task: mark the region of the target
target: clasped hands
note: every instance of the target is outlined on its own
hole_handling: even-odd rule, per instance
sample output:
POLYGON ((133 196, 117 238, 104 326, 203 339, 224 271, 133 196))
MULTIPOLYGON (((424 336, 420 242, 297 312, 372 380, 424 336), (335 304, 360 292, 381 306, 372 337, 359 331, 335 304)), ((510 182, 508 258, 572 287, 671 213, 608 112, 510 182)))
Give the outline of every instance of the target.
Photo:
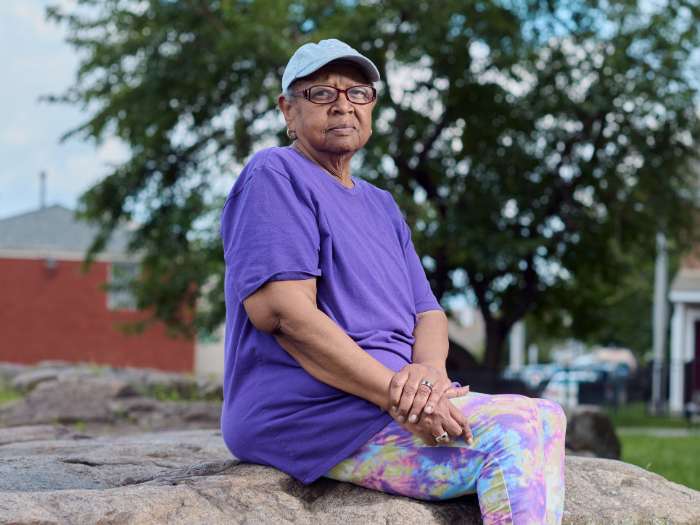
POLYGON ((465 415, 448 399, 466 395, 469 391, 469 387, 453 387, 444 370, 429 364, 413 363, 406 366, 393 376, 389 389, 390 413, 397 423, 419 437, 426 445, 435 446, 439 443, 435 439, 447 432, 448 436, 442 443, 448 442, 450 437, 462 437, 468 445, 473 445, 473 437, 465 415), (432 389, 425 384, 421 385, 421 381, 429 381, 432 385, 432 389))

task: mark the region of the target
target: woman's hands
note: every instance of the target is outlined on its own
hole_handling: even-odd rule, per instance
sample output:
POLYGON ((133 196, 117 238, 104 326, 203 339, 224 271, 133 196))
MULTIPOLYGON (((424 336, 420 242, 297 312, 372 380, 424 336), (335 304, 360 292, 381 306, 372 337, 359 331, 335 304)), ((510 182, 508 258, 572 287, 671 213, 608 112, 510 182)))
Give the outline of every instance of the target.
POLYGON ((451 382, 447 376, 445 370, 431 364, 413 363, 406 366, 393 376, 390 386, 389 398, 392 414, 400 424, 406 421, 413 423, 418 422, 421 417, 421 413, 432 414, 438 402, 451 387, 451 382), (429 381, 432 385, 432 389, 426 385, 420 385, 421 381, 429 381))
POLYGON ((462 397, 467 395, 470 391, 470 386, 468 385, 463 387, 452 387, 448 388, 445 394, 448 399, 451 399, 457 397, 462 397))
MULTIPOLYGON (((423 413, 422 417, 415 423, 399 421, 392 409, 392 415, 399 425, 419 437, 427 446, 434 446, 438 445, 436 439, 446 431, 450 437, 461 437, 470 447, 473 443, 473 437, 466 417, 445 395, 437 400, 432 414, 427 414, 423 413)), ((449 442, 449 437, 442 442, 443 443, 449 442)))
POLYGON ((437 445, 436 438, 446 432, 452 437, 461 436, 470 446, 473 442, 472 435, 466 417, 448 399, 463 396, 469 392, 469 387, 453 387, 444 370, 434 365, 423 363, 411 363, 393 376, 390 386, 390 413, 399 424, 419 437, 429 446, 437 445), (421 381, 428 381, 433 385, 432 389, 426 385, 421 385, 421 381))

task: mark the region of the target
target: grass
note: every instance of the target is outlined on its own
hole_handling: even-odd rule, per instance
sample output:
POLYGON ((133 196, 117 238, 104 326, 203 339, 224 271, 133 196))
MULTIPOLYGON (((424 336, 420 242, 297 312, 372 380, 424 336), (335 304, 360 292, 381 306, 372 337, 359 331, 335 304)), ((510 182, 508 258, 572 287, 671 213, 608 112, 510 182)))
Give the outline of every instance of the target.
POLYGON ((166 385, 158 384, 150 388, 141 388, 139 393, 145 397, 153 398, 159 401, 178 402, 213 401, 223 402, 222 396, 202 396, 197 391, 196 383, 193 380, 187 389, 183 392, 177 388, 167 388, 166 385))
POLYGON ((22 397, 20 393, 8 387, 0 382, 0 405, 12 400, 22 397))
POLYGON ((142 389, 140 392, 142 396, 153 398, 159 401, 174 402, 187 402, 198 401, 201 399, 198 395, 194 384, 184 393, 175 388, 171 389, 166 388, 166 385, 158 384, 149 389, 142 389))
MULTIPOLYGON (((621 461, 633 464, 660 475, 669 480, 696 490, 700 490, 700 438, 700 434, 680 437, 664 437, 635 434, 618 434, 622 447, 621 461)), ((615 428, 631 427, 640 428, 689 428, 688 422, 684 417, 652 416, 647 414, 646 403, 636 402, 619 409, 605 407, 615 428)))
POLYGON ((604 407, 610 417, 613 424, 616 428, 621 427, 668 428, 688 428, 688 421, 682 417, 658 416, 648 416, 646 409, 646 404, 643 402, 635 402, 629 404, 623 408, 618 409, 611 407, 604 407))
POLYGON ((700 435, 693 435, 685 437, 658 437, 642 435, 623 435, 619 437, 622 443, 622 461, 637 465, 662 476, 669 480, 696 490, 700 490, 700 448, 700 435))

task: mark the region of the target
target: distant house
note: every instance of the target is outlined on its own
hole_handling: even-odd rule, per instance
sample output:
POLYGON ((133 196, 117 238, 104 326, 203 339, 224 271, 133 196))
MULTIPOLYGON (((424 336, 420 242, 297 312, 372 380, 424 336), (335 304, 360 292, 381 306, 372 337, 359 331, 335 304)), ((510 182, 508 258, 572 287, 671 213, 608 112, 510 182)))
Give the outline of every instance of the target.
POLYGON ((670 372, 669 383, 669 407, 671 412, 681 413, 691 394, 700 390, 700 258, 697 252, 684 258, 679 270, 671 284, 668 297, 673 307, 671 326, 670 372))
POLYGON ((134 310, 133 301, 129 294, 108 292, 103 289, 104 283, 131 275, 136 271, 136 262, 126 254, 128 232, 124 229, 117 231, 104 252, 99 255, 87 274, 78 271, 95 234, 95 229, 74 220, 72 211, 61 206, 53 206, 0 221, 0 361, 32 364, 44 360, 60 360, 125 366, 146 367, 176 371, 195 371, 195 343, 166 337, 164 325, 155 325, 141 334, 128 337, 115 328, 117 324, 142 319, 145 314, 134 310))

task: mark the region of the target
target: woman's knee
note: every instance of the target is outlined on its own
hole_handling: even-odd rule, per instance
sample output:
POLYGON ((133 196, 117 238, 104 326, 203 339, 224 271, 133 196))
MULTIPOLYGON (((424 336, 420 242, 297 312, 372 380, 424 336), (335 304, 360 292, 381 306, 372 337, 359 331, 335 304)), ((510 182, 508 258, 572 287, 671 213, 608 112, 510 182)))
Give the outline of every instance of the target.
POLYGON ((513 395, 501 395, 491 396, 490 405, 488 412, 494 422, 500 421, 504 424, 511 428, 522 426, 529 426, 533 424, 535 420, 540 420, 540 412, 537 405, 533 399, 524 396, 511 394, 513 395))
POLYGON ((543 417, 547 419, 552 424, 553 424, 565 430, 567 421, 564 411, 558 403, 543 399, 536 399, 535 401, 543 417))
POLYGON ((562 407, 558 404, 548 400, 533 398, 517 395, 506 395, 502 396, 493 396, 499 398, 498 403, 499 414, 496 415, 496 419, 503 418, 508 420, 508 424, 514 427, 538 428, 549 427, 549 431, 554 431, 558 428, 565 432, 566 424, 566 417, 562 407))
POLYGON ((538 407, 534 399, 525 396, 512 394, 512 395, 501 396, 505 398, 505 405, 508 410, 507 411, 512 413, 525 412, 529 413, 534 417, 539 411, 538 407))

